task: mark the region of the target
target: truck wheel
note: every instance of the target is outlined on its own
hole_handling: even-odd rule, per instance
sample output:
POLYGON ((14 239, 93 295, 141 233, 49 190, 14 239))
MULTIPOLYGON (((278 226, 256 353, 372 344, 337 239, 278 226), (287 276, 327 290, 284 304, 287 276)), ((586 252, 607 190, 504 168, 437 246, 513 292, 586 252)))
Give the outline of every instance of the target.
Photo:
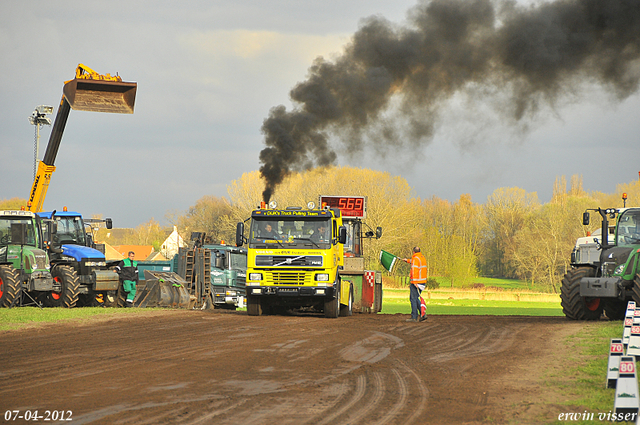
POLYGON ((4 265, 0 267, 0 307, 9 307, 14 301, 18 295, 20 290, 20 285, 19 276, 16 270, 10 266, 4 265))
POLYGON ((260 299, 256 297, 247 296, 247 311, 248 315, 253 316, 259 316, 263 314, 262 304, 260 299))
POLYGON ((61 286, 60 292, 52 291, 46 294, 45 301, 45 305, 52 307, 60 307, 71 308, 75 307, 78 300, 80 286, 78 277, 73 267, 61 265, 62 266, 55 266, 51 271, 54 281, 61 286))
POLYGON ((334 298, 325 301, 324 306, 324 316, 327 318, 338 318, 340 311, 340 285, 339 283, 336 285, 337 291, 335 294, 334 298))
POLYGON ((349 296, 347 305, 340 305, 340 315, 341 317, 345 317, 352 316, 353 300, 353 287, 354 286, 350 285, 349 296))
POLYGON ((564 313, 567 318, 577 320, 598 320, 602 314, 604 303, 601 298, 589 298, 580 296, 580 280, 585 277, 593 277, 595 274, 595 270, 589 267, 582 267, 569 270, 562 279, 561 296, 561 305, 564 313))

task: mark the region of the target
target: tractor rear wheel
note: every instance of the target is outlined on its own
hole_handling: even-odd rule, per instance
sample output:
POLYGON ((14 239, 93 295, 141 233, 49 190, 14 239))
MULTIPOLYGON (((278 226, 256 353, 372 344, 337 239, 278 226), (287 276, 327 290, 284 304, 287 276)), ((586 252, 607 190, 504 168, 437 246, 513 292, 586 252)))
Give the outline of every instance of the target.
POLYGON ((51 273, 54 280, 60 287, 60 292, 52 291, 46 294, 44 301, 45 305, 49 307, 59 307, 72 308, 76 306, 78 299, 80 286, 79 279, 75 271, 72 267, 64 265, 59 265, 52 268, 51 273))
POLYGON ((18 272, 13 267, 6 265, 2 265, 0 268, 0 307, 9 307, 14 301, 19 294, 20 290, 20 284, 18 272))
POLYGON ((635 275, 633 287, 632 290, 633 295, 632 296, 633 300, 636 302, 636 306, 640 305, 640 273, 639 273, 635 275))
POLYGON ((595 270, 589 267, 582 267, 569 270, 562 279, 561 296, 561 305, 564 313, 567 318, 577 320, 598 320, 602 314, 604 303, 601 298, 580 297, 580 280, 585 277, 593 277, 595 274, 595 270))

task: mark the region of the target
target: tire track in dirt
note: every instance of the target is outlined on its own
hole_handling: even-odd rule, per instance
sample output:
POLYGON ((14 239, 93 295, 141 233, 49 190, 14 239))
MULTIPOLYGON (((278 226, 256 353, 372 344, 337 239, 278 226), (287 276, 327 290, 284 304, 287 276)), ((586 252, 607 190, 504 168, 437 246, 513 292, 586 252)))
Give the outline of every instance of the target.
POLYGON ((56 333, 34 330, 0 332, 0 345, 8 361, 0 365, 2 404, 11 409, 64 408, 74 411, 74 424, 109 425, 176 424, 180 425, 221 424, 283 425, 349 423, 404 425, 479 423, 488 416, 500 418, 505 405, 497 398, 511 396, 499 383, 509 381, 511 371, 503 366, 533 359, 543 362, 547 334, 567 325, 556 319, 434 316, 421 323, 405 323, 406 316, 380 315, 356 315, 334 321, 311 315, 250 317, 240 313, 190 311, 150 317, 109 321, 93 324, 55 326, 56 333))

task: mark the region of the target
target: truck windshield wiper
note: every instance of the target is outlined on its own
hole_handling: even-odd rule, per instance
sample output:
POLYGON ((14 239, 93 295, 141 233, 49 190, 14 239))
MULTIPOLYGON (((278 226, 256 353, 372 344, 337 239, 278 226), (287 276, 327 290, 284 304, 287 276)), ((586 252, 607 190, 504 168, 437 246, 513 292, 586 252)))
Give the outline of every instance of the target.
POLYGON ((309 241, 314 244, 317 248, 320 248, 318 244, 309 238, 296 238, 296 240, 300 240, 309 241))

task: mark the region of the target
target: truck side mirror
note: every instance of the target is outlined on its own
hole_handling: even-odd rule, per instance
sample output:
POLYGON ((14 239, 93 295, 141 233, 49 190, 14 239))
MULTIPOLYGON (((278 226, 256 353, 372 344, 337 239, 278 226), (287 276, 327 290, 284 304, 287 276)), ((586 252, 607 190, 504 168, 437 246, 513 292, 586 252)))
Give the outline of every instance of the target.
POLYGON ((340 226, 338 232, 338 243, 343 244, 345 244, 347 239, 347 230, 345 226, 340 226))
POLYGON ((589 212, 584 212, 583 215, 583 222, 582 220, 583 225, 589 225, 590 221, 590 216, 589 212))
POLYGON ((376 230, 376 239, 379 239, 382 235, 382 229, 381 227, 377 227, 376 230))
POLYGON ((225 264, 225 259, 224 254, 216 251, 215 266, 218 269, 224 269, 225 267, 224 262, 225 264))
POLYGON ((107 229, 112 229, 112 219, 110 218, 106 218, 105 220, 105 224, 107 229))
POLYGON ((241 247, 239 246, 243 246, 244 242, 244 235, 243 237, 244 231, 244 223, 240 221, 237 225, 236 234, 236 246, 241 247))

